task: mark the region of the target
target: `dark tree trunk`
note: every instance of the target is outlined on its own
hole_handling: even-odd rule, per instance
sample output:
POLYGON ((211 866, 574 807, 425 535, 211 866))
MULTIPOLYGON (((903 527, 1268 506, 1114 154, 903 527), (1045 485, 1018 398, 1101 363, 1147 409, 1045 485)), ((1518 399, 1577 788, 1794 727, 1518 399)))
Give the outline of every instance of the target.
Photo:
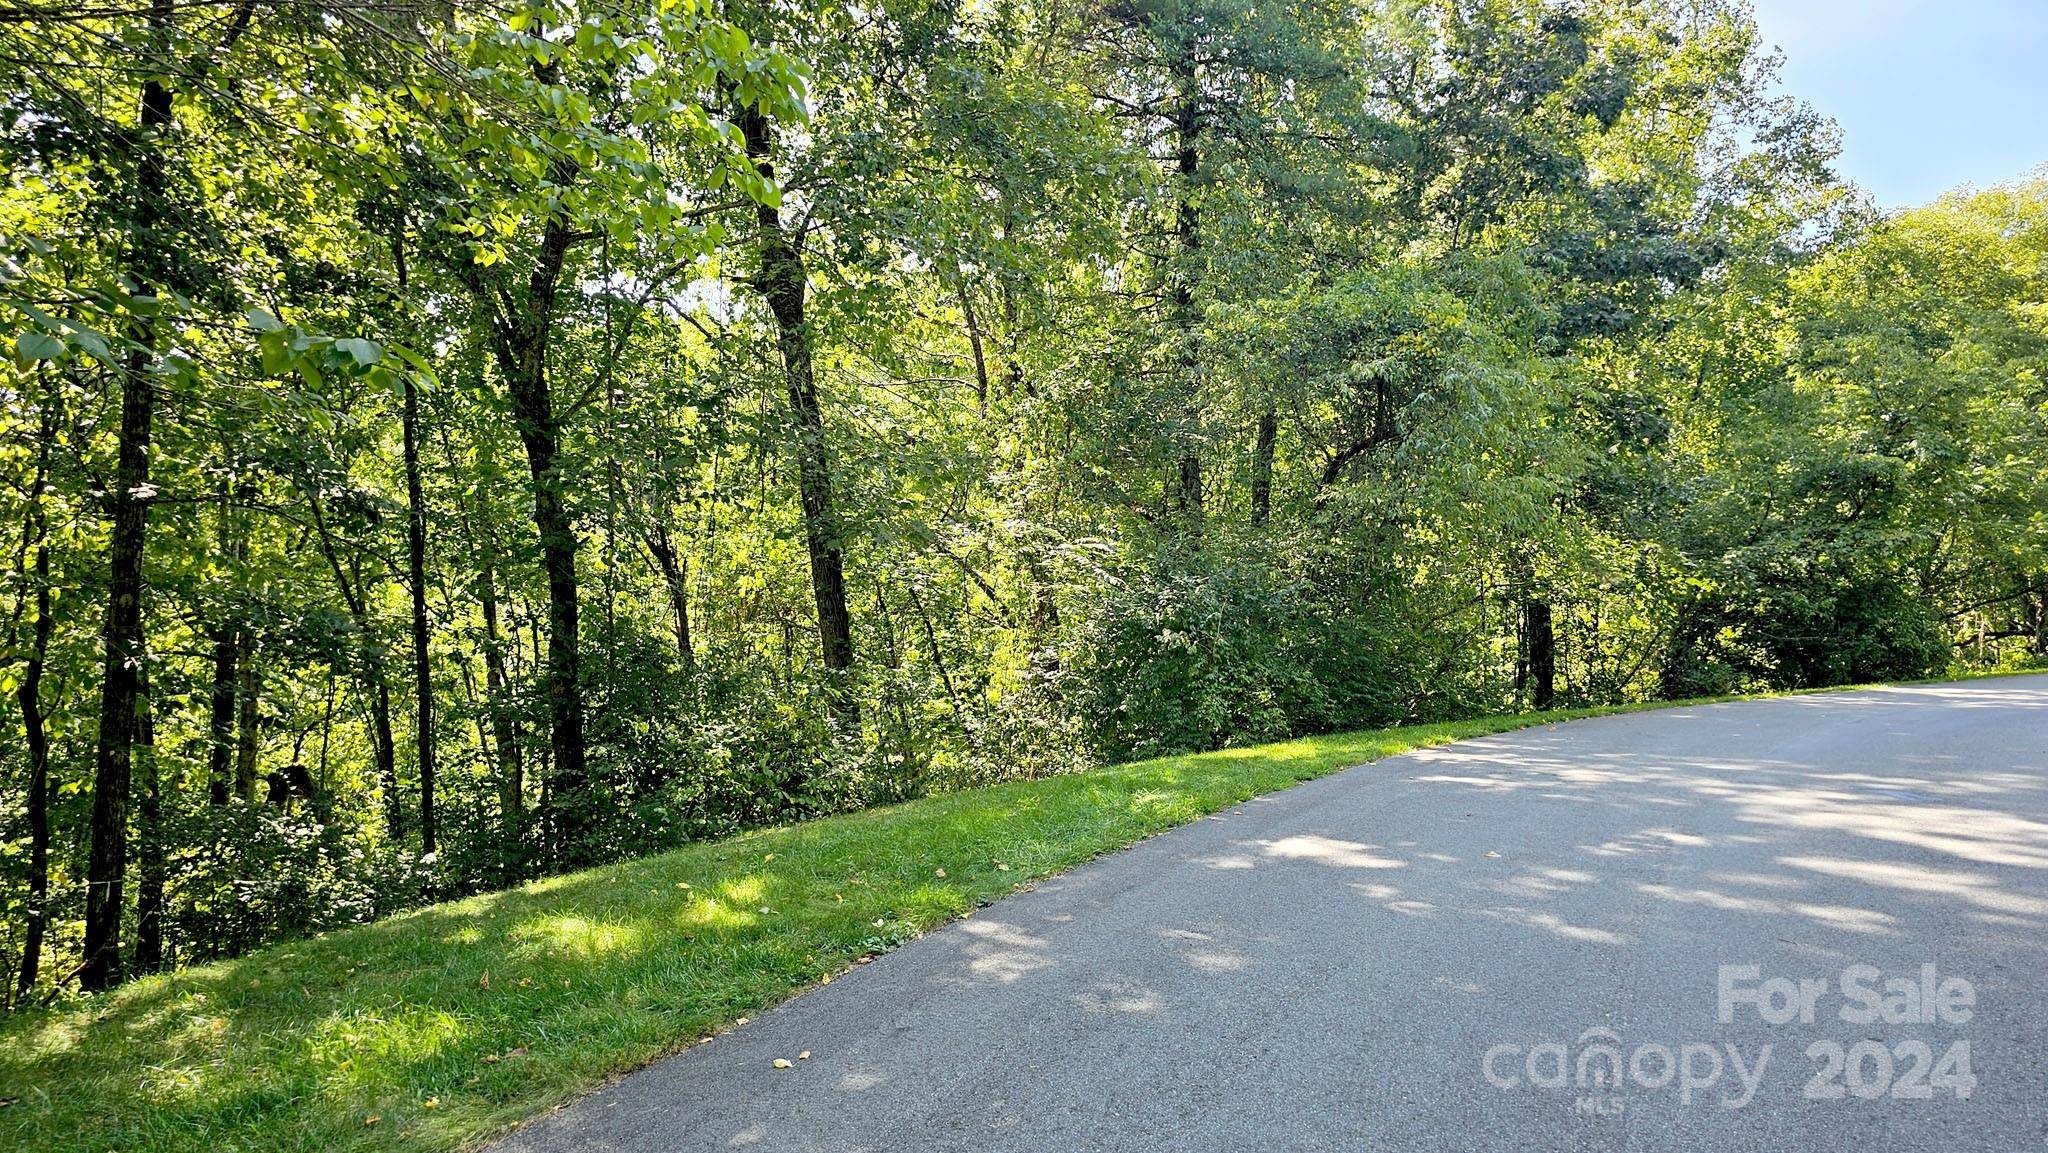
MULTIPOLYGON (((466 508, 459 495, 456 502, 464 531, 480 563, 476 590, 485 627, 483 654, 486 671, 486 708, 491 735, 497 754, 497 785, 502 831, 508 847, 505 876, 508 881, 524 869, 513 851, 522 845, 525 828, 522 734, 515 723, 496 583, 496 537, 489 520, 490 506, 484 485, 479 485, 479 509, 466 508)), ((459 471, 445 424, 437 429, 449 470, 459 471)))
POLYGON ((259 770, 260 735, 260 677, 254 661, 254 651, 245 653, 239 668, 237 695, 238 714, 236 747, 233 776, 234 795, 246 804, 254 804, 259 770))
POLYGON ((208 725, 208 768, 209 804, 216 806, 226 806, 230 795, 238 671, 238 647, 235 629, 231 626, 221 628, 215 635, 213 649, 213 668, 208 725))
POLYGON ((499 771, 498 784, 501 822, 506 837, 515 847, 523 840, 525 826, 523 758, 519 735, 512 719, 508 677, 501 633, 493 563, 487 556, 481 570, 478 590, 486 630, 484 652, 489 713, 494 740, 498 747, 499 771))
MULTIPOLYGON (((208 724, 208 779, 209 803, 215 806, 226 806, 230 795, 236 709, 236 690, 242 644, 240 634, 241 624, 231 612, 228 619, 216 624, 213 636, 212 675, 208 724)), ((220 498, 217 544, 221 557, 232 564, 241 558, 241 536, 231 496, 234 489, 223 483, 218 494, 220 498)))
POLYGON ((1270 520, 1273 473, 1277 432, 1277 412, 1269 406, 1261 415, 1257 427, 1251 482, 1251 521, 1254 526, 1262 526, 1270 520))
MULTIPOLYGON (((906 583, 905 588, 909 599, 919 618, 935 670, 939 673, 949 706, 956 719, 964 722, 958 697, 950 670, 945 661, 930 615, 918 594, 914 583, 906 583)), ((965 729, 971 743, 974 739, 972 729, 965 729)))
POLYGON ((135 976, 157 972, 164 966, 163 919, 167 874, 162 816, 161 771, 155 746, 154 720, 146 679, 138 705, 136 756, 141 783, 137 817, 138 878, 136 908, 136 938, 132 969, 135 976))
MULTIPOLYGON (((374 766, 383 791, 382 801, 387 837, 396 843, 403 835, 405 806, 398 782, 388 683, 383 673, 384 653, 376 639, 367 596, 368 581, 358 573, 352 579, 349 566, 343 564, 320 501, 317 489, 309 483, 302 485, 320 549, 336 579, 337 586, 360 635, 356 663, 371 715, 371 732, 374 766)), ((254 656, 246 643, 240 658, 246 665, 254 656)))
POLYGON ((435 748, 433 722, 433 695, 426 589, 426 531, 419 449, 419 407, 417 383, 406 381, 403 408, 403 450, 408 506, 408 576, 411 594, 411 632, 415 697, 415 751, 420 793, 420 819, 423 852, 434 852, 438 843, 435 804, 435 748))
POLYGON ((2037 574, 2033 579, 2033 587, 2024 601, 2028 623, 2027 651, 2034 657, 2048 656, 2048 574, 2037 574))
POLYGON ((391 719, 390 689, 383 672, 384 649, 369 640, 365 615, 365 647, 360 656, 365 684, 369 692, 374 757, 378 776, 382 787, 386 834, 395 843, 404 836, 404 800, 397 772, 395 744, 391 719))
POLYGON ((970 287, 956 266, 955 277, 958 294, 969 339, 976 385, 977 406, 985 412, 990 398, 990 383, 982 331, 973 303, 970 287))
POLYGON ((559 441, 546 381, 539 364, 540 348, 526 351, 527 368, 514 383, 515 404, 535 491, 534 513, 549 596, 546 681, 550 715, 552 764, 550 783, 558 847, 575 843, 587 823, 584 711, 580 682, 578 544, 558 469, 559 441))
MULTIPOLYGON (((791 412, 796 428, 799 487, 824 664, 832 675, 833 711, 847 730, 858 725, 858 709, 849 675, 855 658, 845 584, 842 533, 834 502, 832 467, 815 378, 811 333, 805 318, 806 275, 802 260, 784 228, 778 208, 764 203, 758 206, 760 271, 756 282, 775 317, 791 412)), ((748 107, 738 114, 749 158, 764 177, 773 178, 773 127, 758 107, 748 107)))
MULTIPOLYGON (((526 455, 533 491, 533 513, 548 590, 548 630, 545 680, 549 705, 551 763, 544 789, 557 859, 570 860, 588 830, 591 817, 584 728, 585 711, 580 672, 578 542, 561 472, 559 428, 547 370, 558 289, 573 238, 567 211, 559 209, 546 219, 519 314, 503 316, 495 336, 497 359, 511 393, 514 422, 526 455)), ((559 187, 573 186, 579 173, 572 158, 558 158, 552 177, 559 187)), ((474 280, 473 289, 483 307, 493 308, 493 293, 474 280)))
POLYGON ((28 775, 25 814, 30 844, 26 891, 24 936, 14 1001, 23 1003, 32 996, 39 977, 42 952, 48 924, 50 827, 48 811, 49 787, 49 743, 41 693, 52 629, 48 519, 43 500, 50 446, 56 433, 53 416, 46 408, 41 417, 35 484, 30 495, 25 536, 35 550, 31 573, 35 614, 26 664, 16 694, 23 721, 28 760, 28 775))
POLYGON ((1203 128, 1199 83, 1191 53, 1182 49, 1172 63, 1178 98, 1174 114, 1176 185, 1177 196, 1174 235, 1178 253, 1173 275, 1173 322, 1179 333, 1183 391, 1176 503, 1192 525, 1198 525, 1204 513, 1203 464, 1198 445, 1202 367, 1199 343, 1199 313, 1196 295, 1200 241, 1199 209, 1194 198, 1200 167, 1200 145, 1203 128))
POLYGON ((90 991, 110 988, 122 980, 121 927, 127 864, 127 829, 141 664, 145 658, 142 615, 143 569, 148 509, 149 442, 153 412, 153 386, 147 354, 130 355, 122 375, 122 416, 115 489, 108 497, 115 513, 109 552, 109 601, 103 628, 104 668, 91 813, 82 986, 90 991))
POLYGON ((688 559, 679 554, 663 525, 656 523, 646 533, 644 539, 660 570, 670 597, 673 619, 673 627, 680 661, 685 669, 694 669, 695 655, 691 632, 688 590, 688 559))
POLYGON ((1526 599, 1523 608, 1527 653, 1527 663, 1531 706, 1539 711, 1552 709, 1555 699, 1555 638, 1550 603, 1539 599, 1526 599))
MULTIPOLYGON (((104 667, 90 823, 81 986, 89 991, 111 988, 122 980, 121 932, 126 876, 129 795, 146 646, 143 628, 144 563, 151 491, 149 485, 155 394, 152 376, 156 330, 152 320, 138 317, 129 331, 134 346, 120 370, 121 411, 114 489, 108 497, 113 517, 108 556, 108 605, 103 624, 104 667)), ((153 77, 142 84, 135 143, 135 233, 153 241, 166 200, 167 177, 161 139, 172 123, 172 91, 153 77)), ((163 39, 173 15, 170 0, 154 0, 148 20, 153 34, 163 39)), ((160 265, 160 253, 143 251, 135 262, 142 267, 160 265)), ((134 278, 146 291, 153 279, 137 268, 134 278)))

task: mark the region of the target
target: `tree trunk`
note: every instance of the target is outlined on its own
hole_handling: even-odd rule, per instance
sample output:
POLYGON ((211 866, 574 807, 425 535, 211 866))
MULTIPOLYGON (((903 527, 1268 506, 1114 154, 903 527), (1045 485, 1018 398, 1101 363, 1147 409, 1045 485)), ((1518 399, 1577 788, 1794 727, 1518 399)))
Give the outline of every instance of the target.
POLYGON ((690 626, 690 613, 688 593, 688 560, 678 553, 664 526, 656 522, 643 537, 660 570, 670 597, 674 631, 680 660, 684 669, 693 669, 696 664, 690 626))
MULTIPOLYGON (((109 598, 103 626, 104 671, 95 760, 81 985, 89 991, 110 988, 122 980, 121 931, 127 861, 127 823, 132 764, 146 645, 143 629, 144 563, 150 495, 150 452, 154 414, 153 323, 142 318, 130 333, 137 347, 126 356, 120 373, 121 413, 114 492, 109 494, 113 521, 109 547, 109 598)), ((153 223, 164 185, 163 163, 155 139, 171 121, 171 92, 154 78, 144 83, 138 126, 144 140, 137 172, 143 223, 153 223)), ((151 23, 162 24, 161 4, 151 23)))
MULTIPOLYGON (((231 618, 216 624, 213 636, 212 678, 208 724, 208 776, 209 804, 216 806, 226 806, 230 795, 238 673, 241 649, 240 623, 231 618)), ((231 501, 232 487, 224 482, 218 492, 220 500, 217 544, 221 557, 230 562, 240 560, 241 546, 235 511, 231 501)))
POLYGON ((1200 318, 1195 290, 1200 246, 1199 210, 1194 192, 1200 169, 1200 139, 1203 128, 1198 80, 1192 56, 1184 52, 1175 57, 1172 68, 1178 95, 1173 119, 1176 148, 1176 216, 1173 232, 1178 251, 1173 274, 1173 322, 1178 331, 1183 393, 1176 503, 1192 527, 1199 526, 1204 512, 1203 465, 1198 443, 1202 365, 1198 340, 1200 318))
POLYGON ((2030 619, 2028 628, 2027 651, 2032 657, 2048 656, 2048 574, 2037 574, 2033 579, 2033 588, 2023 603, 2027 605, 2027 612, 2030 619))
POLYGON ((525 826, 523 760, 520 739, 510 713, 509 684, 500 625, 494 566, 487 555, 480 574, 478 591, 486 630, 484 652, 489 712, 494 741, 498 746, 499 771, 498 786, 502 827, 507 838, 516 845, 523 839, 525 826))
POLYGON ((403 408, 403 450, 408 506, 408 574, 411 593, 411 630, 415 700, 415 752, 420 794, 421 843, 424 853, 437 851, 437 827, 435 807, 435 748, 433 722, 433 696, 425 574, 426 532, 419 450, 419 391, 416 381, 406 380, 403 408))
POLYGON ((977 407, 985 413, 990 397, 990 383, 982 331, 973 303, 971 290, 956 263, 955 280, 958 294, 969 339, 976 385, 977 407))
POLYGON ((404 800, 397 772, 389 686, 383 675, 383 650, 368 639, 366 626, 364 651, 359 654, 365 686, 368 690, 372 727, 373 755, 383 794, 382 799, 387 838, 395 843, 404 836, 404 800))
MULTIPOLYGON (((122 980, 121 931, 127 863, 127 819, 143 660, 146 656, 143 615, 144 563, 150 500, 150 459, 155 393, 152 376, 156 330, 153 320, 137 317, 129 331, 133 345, 120 370, 121 411, 114 490, 108 497, 112 512, 108 568, 108 605, 103 624, 104 667, 90 823, 81 986, 90 991, 111 988, 122 980)), ((153 77, 142 84, 135 144, 136 235, 153 239, 165 204, 166 173, 160 138, 172 124, 172 91, 153 77)), ((170 0, 154 0, 149 17, 150 30, 162 40, 173 15, 170 0)), ((132 277, 145 292, 153 279, 137 268, 132 277)), ((145 252, 138 264, 156 265, 161 255, 145 252)))
POLYGON ((1269 406, 1260 416, 1257 428, 1251 483, 1251 522, 1255 527, 1264 525, 1270 520, 1272 484, 1277 430, 1277 412, 1269 406))
POLYGON ((136 939, 132 970, 136 976, 157 972, 164 966, 163 919, 167 875, 162 814, 161 770, 155 746, 153 716, 146 679, 138 703, 136 754, 141 782, 137 828, 138 876, 136 911, 136 939))
POLYGON ((1523 607, 1528 657, 1527 661, 1531 706, 1539 712, 1552 709, 1555 697, 1555 640, 1550 603, 1539 599, 1527 598, 1523 607))
MULTIPOLYGON (((858 708, 849 674, 855 658, 845 584, 842 533, 834 502, 832 469, 815 376, 811 332, 806 323, 806 271, 785 229, 778 208, 765 203, 758 205, 760 271, 756 281, 775 318, 790 407, 797 431, 798 478, 823 660, 832 677, 832 707, 843 728, 851 730, 858 726, 858 708)), ((773 127, 757 106, 742 109, 738 118, 749 158, 764 178, 773 178, 773 127)))
POLYGON ((963 729, 971 744, 975 742, 973 731, 964 727, 965 723, 950 670, 945 661, 930 615, 917 592, 915 582, 906 582, 905 587, 908 597, 920 620, 932 662, 941 679, 950 709, 957 720, 963 724, 963 729))
POLYGON ((230 794, 238 672, 238 646, 235 628, 222 627, 214 636, 213 667, 208 725, 208 769, 209 803, 215 807, 227 805, 230 794))
POLYGON ((237 735, 233 777, 233 790, 236 797, 246 804, 254 804, 258 776, 260 743, 260 677, 251 650, 242 659, 238 675, 237 701, 238 707, 237 735))
MULTIPOLYGON (((383 674, 384 654, 376 640, 369 608, 366 579, 359 588, 360 573, 352 580, 349 567, 343 564, 316 490, 310 483, 302 483, 318 544, 336 580, 337 586, 360 635, 356 664, 371 714, 372 750, 376 775, 382 786, 382 803, 388 840, 395 842, 403 838, 404 806, 396 769, 395 741, 392 733, 389 685, 383 674)), ((241 659, 247 663, 253 656, 245 643, 241 659)))
POLYGON ((48 923, 50 826, 49 819, 49 745, 46 719, 42 710, 41 688, 52 631, 48 521, 43 494, 47 480, 48 458, 55 431, 54 417, 46 407, 41 416, 35 484, 30 494, 24 537, 35 549, 31 575, 35 613, 26 665, 16 693, 23 721, 28 758, 28 775, 25 814, 30 842, 25 910, 24 938, 14 1001, 25 1002, 33 995, 39 976, 42 951, 48 923))
MULTIPOLYGON (((526 455, 533 491, 533 513, 549 595, 546 683, 549 704, 551 764, 545 790, 557 858, 568 861, 567 851, 581 842, 591 822, 584 728, 585 711, 580 670, 579 627, 578 540, 566 499, 560 459, 560 428, 554 411, 547 365, 557 291, 573 236, 566 211, 558 208, 544 223, 535 265, 529 275, 524 307, 519 315, 506 317, 497 344, 499 366, 512 395, 514 422, 526 455)), ((578 175, 573 159, 559 158, 551 175, 558 186, 569 187, 578 175)), ((491 297, 486 291, 481 298, 488 307, 491 297)))
MULTIPOLYGON (((470 509, 457 495, 456 506, 464 532, 480 563, 476 590, 485 627, 483 654, 486 671, 486 708, 492 741, 497 751, 497 784, 502 832, 509 847, 521 846, 525 829, 523 753, 520 730, 514 721, 496 581, 496 537, 490 522, 491 510, 485 479, 496 479, 495 469, 478 484, 478 508, 470 509)), ((444 423, 437 430, 449 471, 460 471, 444 423)), ((506 880, 521 870, 507 868, 506 880)))

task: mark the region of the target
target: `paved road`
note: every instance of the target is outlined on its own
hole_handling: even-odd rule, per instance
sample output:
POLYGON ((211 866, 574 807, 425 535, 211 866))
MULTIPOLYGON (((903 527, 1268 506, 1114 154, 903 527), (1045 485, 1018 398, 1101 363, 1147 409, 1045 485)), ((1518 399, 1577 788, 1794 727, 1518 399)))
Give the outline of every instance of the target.
POLYGON ((1529 730, 1372 763, 1237 808, 1078 870, 897 951, 714 1042, 640 1072, 514 1134, 502 1150, 1191 1150, 1997 1150, 2048 1150, 2048 676, 1683 708, 1529 730), (1899 978, 1888 1007, 1899 1022, 1843 1020, 1899 978), (1601 1086, 1605 1056, 1579 1057, 1611 1039, 1624 1058, 1619 1087, 1601 1086), (806 1050, 814 1056, 784 1072, 770 1062, 806 1050), (1779 1025, 1741 994, 1763 990, 1779 1025), (1830 1042, 1850 1067, 1828 1076, 1830 1042), (1799 1018, 1803 978, 1814 1020, 1799 1018), (1757 1086, 1745 1100, 1738 1060, 1757 1086))

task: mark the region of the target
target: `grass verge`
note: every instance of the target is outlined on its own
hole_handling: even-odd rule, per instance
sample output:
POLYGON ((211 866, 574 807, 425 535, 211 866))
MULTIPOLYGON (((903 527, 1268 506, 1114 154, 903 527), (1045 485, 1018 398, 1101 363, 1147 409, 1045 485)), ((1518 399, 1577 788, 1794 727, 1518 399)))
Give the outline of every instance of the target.
POLYGON ((1429 745, 1554 721, 1630 710, 1625 707, 1504 716, 1315 738, 1116 766, 1082 774, 998 785, 741 836, 432 907, 223 962, 136 981, 113 992, 0 1024, 0 1148, 57 1152, 444 1150, 471 1147, 607 1078, 692 1042, 1027 883, 1244 800, 1349 766, 1429 745))

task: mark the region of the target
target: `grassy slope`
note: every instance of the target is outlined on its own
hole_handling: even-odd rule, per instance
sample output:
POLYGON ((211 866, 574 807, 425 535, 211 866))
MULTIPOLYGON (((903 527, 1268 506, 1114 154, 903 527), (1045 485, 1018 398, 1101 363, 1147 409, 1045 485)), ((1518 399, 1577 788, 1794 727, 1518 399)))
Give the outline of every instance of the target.
POLYGON ((1450 740, 1617 709, 1500 717, 1300 740, 984 788, 752 834, 433 907, 224 962, 134 982, 110 994, 0 1022, 0 1101, 0 1149, 75 1151, 455 1149, 476 1144, 606 1078, 676 1049, 1021 885, 1234 803, 1357 763, 1450 740))

